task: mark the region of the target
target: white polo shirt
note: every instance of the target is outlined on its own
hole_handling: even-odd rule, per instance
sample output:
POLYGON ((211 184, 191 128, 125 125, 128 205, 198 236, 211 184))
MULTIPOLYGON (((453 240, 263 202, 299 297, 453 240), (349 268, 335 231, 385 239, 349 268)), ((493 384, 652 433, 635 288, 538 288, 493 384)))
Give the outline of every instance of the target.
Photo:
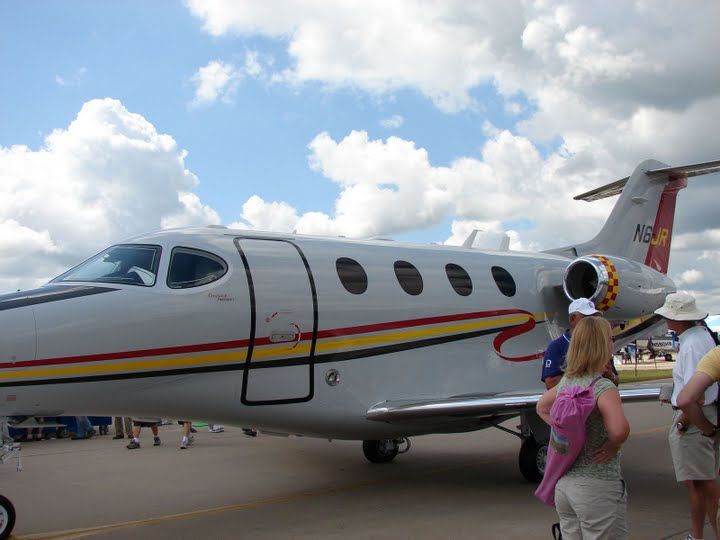
MULTIPOLYGON (((709 351, 715 347, 715 344, 705 327, 693 326, 679 335, 680 347, 673 370, 673 381, 674 385, 671 400, 672 406, 677 406, 677 396, 694 374, 700 361, 709 351)), ((704 404, 708 405, 716 401, 718 397, 717 385, 711 385, 706 391, 704 395, 704 404)))

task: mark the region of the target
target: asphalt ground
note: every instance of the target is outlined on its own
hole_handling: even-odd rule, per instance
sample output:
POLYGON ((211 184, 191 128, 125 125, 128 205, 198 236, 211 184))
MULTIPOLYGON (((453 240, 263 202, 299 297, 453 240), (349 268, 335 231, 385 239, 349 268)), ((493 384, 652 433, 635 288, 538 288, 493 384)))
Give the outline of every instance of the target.
MULTIPOLYGON (((495 429, 459 435, 436 435, 414 438, 412 449, 389 464, 375 465, 365 462, 358 442, 263 436, 249 438, 238 428, 228 428, 225 433, 211 434, 201 427, 192 448, 179 450, 179 425, 161 427, 162 446, 153 447, 150 430, 143 430, 141 449, 131 451, 110 435, 81 441, 55 440, 23 444, 24 471, 18 473, 11 462, 0 467, 0 492, 14 502, 18 514, 15 538, 59 539, 82 538, 118 539, 144 537, 161 539, 206 538, 323 538, 452 539, 502 538, 506 539, 551 538, 550 525, 557 520, 555 512, 533 498, 534 486, 522 480, 517 465, 518 439, 495 429)), ((685 489, 675 482, 665 432, 672 410, 654 403, 626 405, 633 432, 623 451, 623 469, 629 488, 629 525, 632 539, 680 539, 688 532, 689 516, 685 489)))

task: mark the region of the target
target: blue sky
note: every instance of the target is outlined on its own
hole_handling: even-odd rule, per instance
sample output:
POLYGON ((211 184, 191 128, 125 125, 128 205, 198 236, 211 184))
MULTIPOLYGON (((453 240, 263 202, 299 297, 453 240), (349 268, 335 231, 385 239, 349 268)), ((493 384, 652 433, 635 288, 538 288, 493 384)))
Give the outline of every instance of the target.
MULTIPOLYGON (((238 219, 242 203, 254 193, 268 200, 290 200, 300 211, 319 210, 330 212, 339 189, 307 167, 307 145, 319 132, 327 132, 338 140, 354 129, 366 130, 373 139, 394 135, 415 141, 417 145, 427 149, 433 165, 447 165, 460 156, 477 155, 486 137, 481 126, 488 119, 497 127, 512 127, 520 117, 506 114, 502 98, 489 83, 471 92, 481 106, 476 110, 446 115, 415 89, 402 89, 389 96, 372 95, 350 88, 327 92, 319 81, 296 89, 250 79, 242 82, 230 103, 191 109, 194 88, 190 77, 203 65, 214 59, 241 59, 246 50, 260 50, 273 57, 277 68, 288 64, 287 39, 270 39, 260 36, 209 36, 181 2, 126 2, 122 6, 90 1, 65 3, 5 2, 0 27, 0 63, 5 73, 12 73, 0 87, 0 145, 24 144, 37 149, 51 130, 69 125, 85 102, 95 98, 114 97, 131 111, 142 115, 162 133, 169 133, 188 154, 186 164, 199 178, 198 195, 218 212, 225 223, 238 219), (404 117, 404 124, 396 128, 382 127, 381 120, 395 115, 404 117), (282 159, 276 159, 276 148, 282 147, 282 159), (58 76, 66 82, 65 87, 57 81, 58 76)), ((427 237, 442 241, 447 234, 449 218, 421 234, 405 233, 404 238, 427 237)))
MULTIPOLYGON (((717 159, 716 119, 720 113, 720 73, 706 68, 707 51, 720 52, 720 39, 713 23, 720 18, 720 6, 712 0, 697 2, 691 11, 672 2, 628 5, 624 2, 544 3, 448 4, 411 0, 318 4, 301 0, 275 3, 219 0, 39 3, 0 1, 0 206, 0 289, 40 284, 71 262, 133 234, 163 227, 219 222, 240 227, 362 237, 382 236, 417 242, 461 243, 474 227, 482 230, 477 244, 494 248, 503 234, 511 235, 511 249, 543 249, 588 239, 599 229, 613 203, 573 203, 572 195, 628 175, 640 161, 653 157, 673 165, 717 159)), ((682 288, 695 292, 720 312, 720 280, 713 271, 720 259, 720 218, 708 202, 717 195, 712 181, 696 181, 680 196, 670 274, 682 288)))

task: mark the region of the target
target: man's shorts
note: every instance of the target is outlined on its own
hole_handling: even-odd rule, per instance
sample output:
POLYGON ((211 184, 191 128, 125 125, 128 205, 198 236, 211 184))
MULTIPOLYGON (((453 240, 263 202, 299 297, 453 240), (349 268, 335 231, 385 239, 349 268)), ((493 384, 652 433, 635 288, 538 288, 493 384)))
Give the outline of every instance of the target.
POLYGON ((134 417, 133 422, 133 426, 138 427, 153 427, 161 425, 161 419, 140 418, 136 419, 134 417))
MULTIPOLYGON (((687 431, 683 433, 676 428, 677 419, 681 415, 681 410, 676 410, 673 416, 673 420, 668 437, 676 478, 678 482, 689 480, 712 480, 718 478, 718 469, 720 465, 720 458, 717 445, 712 438, 703 436, 700 430, 695 425, 690 425, 687 431)), ((713 404, 703 407, 703 412, 707 419, 715 425, 717 421, 717 406, 713 404)))

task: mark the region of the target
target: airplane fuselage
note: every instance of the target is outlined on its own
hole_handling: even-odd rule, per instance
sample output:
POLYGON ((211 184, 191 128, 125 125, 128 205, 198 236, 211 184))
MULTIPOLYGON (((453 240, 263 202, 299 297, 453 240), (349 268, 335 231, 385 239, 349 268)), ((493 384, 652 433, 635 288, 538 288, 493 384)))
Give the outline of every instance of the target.
POLYGON ((60 277, 44 288, 0 297, 0 415, 116 414, 205 419, 239 425, 253 425, 277 432, 335 438, 364 439, 443 431, 441 424, 391 425, 366 420, 367 409, 381 401, 491 394, 539 389, 542 350, 566 325, 562 278, 569 259, 548 254, 482 251, 458 247, 406 245, 387 241, 355 241, 210 228, 161 232, 132 239, 126 245, 150 248, 157 260, 152 282, 129 283, 60 277), (225 262, 226 270, 216 281, 178 288, 175 254, 209 254, 225 262))

